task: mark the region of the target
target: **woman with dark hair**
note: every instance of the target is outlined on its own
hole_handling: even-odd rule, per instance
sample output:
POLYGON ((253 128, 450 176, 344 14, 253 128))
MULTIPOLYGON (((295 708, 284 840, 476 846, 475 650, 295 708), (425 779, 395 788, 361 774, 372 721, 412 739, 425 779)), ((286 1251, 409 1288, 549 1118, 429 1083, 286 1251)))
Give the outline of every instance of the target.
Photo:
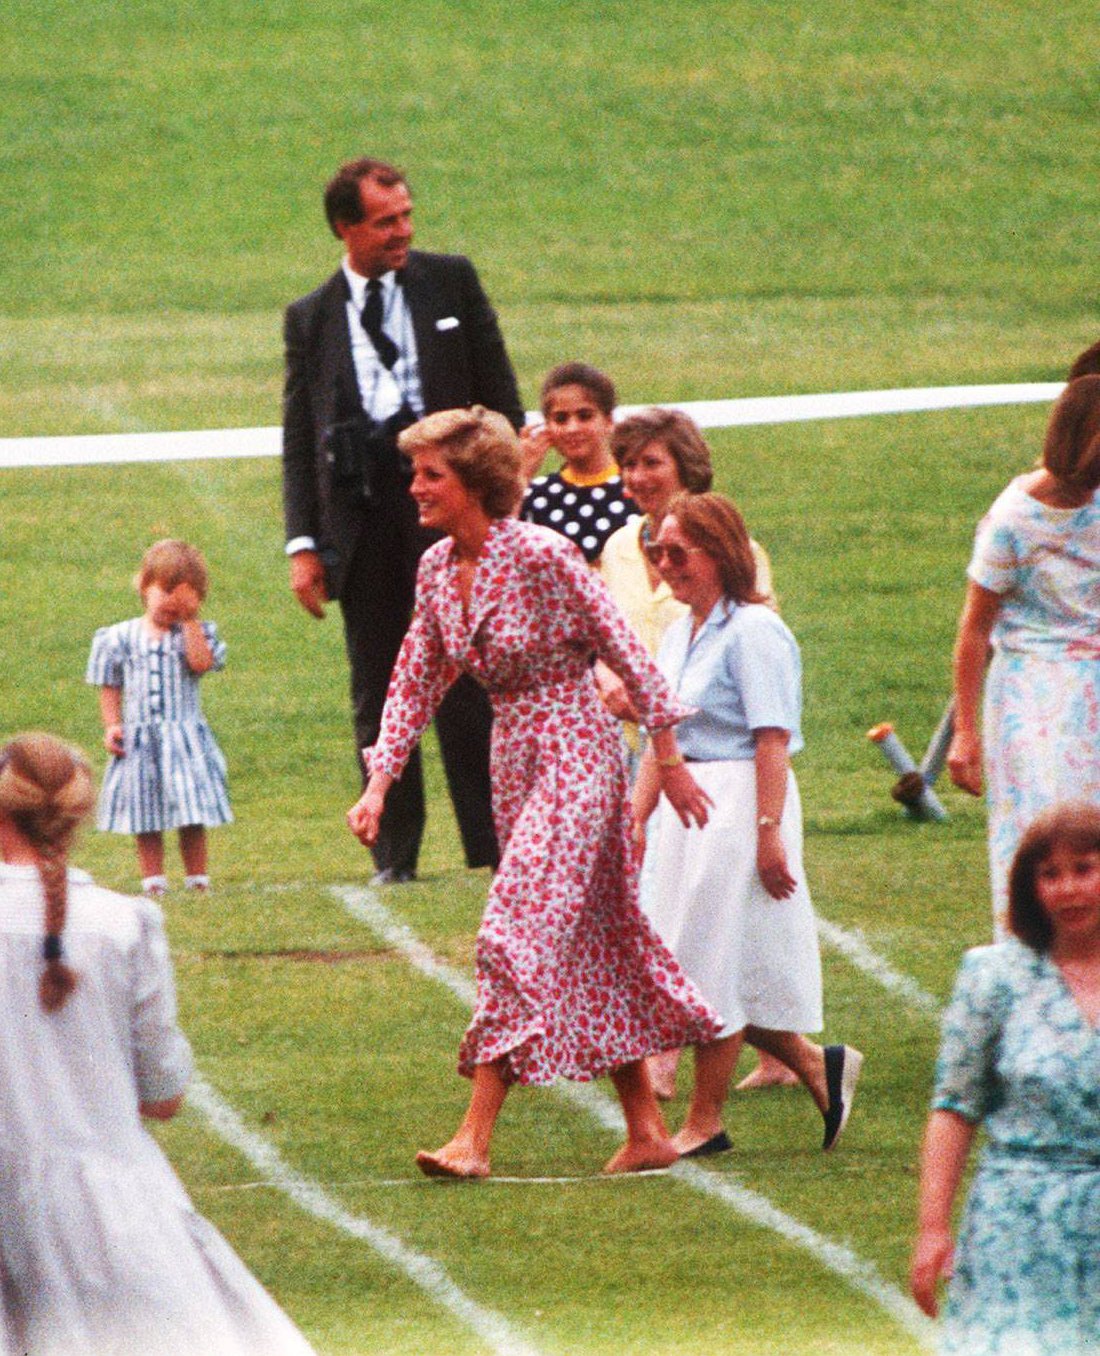
POLYGON ((533 478, 523 499, 520 516, 525 520, 545 526, 564 535, 580 548, 589 564, 597 564, 607 538, 638 512, 624 490, 610 444, 617 395, 611 378, 594 366, 581 362, 567 362, 556 367, 545 377, 539 398, 545 423, 539 428, 524 431, 522 442, 529 469, 537 467, 550 447, 557 449, 563 460, 562 470, 533 478))
POLYGON ((1011 481, 978 527, 955 651, 955 734, 947 759, 952 781, 975 796, 982 792, 983 757, 988 786, 989 844, 994 916, 1000 928, 1007 901, 1007 872, 1024 827, 1046 806, 1073 796, 1100 803, 1100 375, 1084 375, 1070 382, 1052 409, 1040 467, 1011 481), (978 714, 989 647, 994 651, 985 682, 983 735, 979 734, 978 714))
POLYGON ((1009 874, 1008 940, 966 953, 944 1019, 933 1101, 922 1152, 919 1221, 911 1271, 911 1291, 924 1312, 937 1316, 939 1279, 949 1278, 941 1351, 965 1356, 1019 1356, 1023 1353, 1087 1356, 1100 1341, 1100 805, 1073 801, 1047 810, 1024 832, 1009 874), (951 1228, 952 1208, 979 1124, 987 1135, 954 1247, 951 1228))
POLYGON ((719 494, 680 495, 671 502, 649 556, 688 613, 668 629, 657 662, 690 714, 677 728, 677 745, 713 805, 706 826, 695 831, 670 809, 658 783, 661 755, 647 750, 634 792, 635 830, 647 856, 647 912, 678 960, 724 1020, 719 1038, 695 1043, 695 1081, 685 1124, 672 1141, 685 1157, 716 1153, 732 1147, 721 1121, 729 1083, 744 1040, 778 1058, 805 1082, 825 1120, 824 1149, 834 1148, 848 1117, 863 1057, 848 1046, 819 1047, 804 1036, 822 1027, 822 984, 815 918, 802 866, 801 810, 789 756, 801 749, 801 657, 791 632, 755 589, 756 567, 747 530, 735 504, 719 494))
POLYGON ((425 1174, 464 1178, 488 1176, 490 1141, 497 1116, 511 1084, 544 1084, 560 1076, 586 1081, 609 1072, 625 1114, 628 1139, 604 1171, 625 1172, 665 1166, 677 1159, 645 1072, 646 1055, 714 1035, 719 1021, 639 911, 619 728, 599 699, 590 666, 595 654, 621 675, 651 730, 660 787, 687 821, 705 822, 708 801, 677 754, 673 726, 685 714, 595 575, 561 536, 510 516, 522 490, 520 441, 504 418, 476 407, 431 415, 400 434, 400 447, 413 461, 412 493, 423 525, 448 534, 421 558, 414 616, 394 669, 377 744, 365 753, 372 771, 366 790, 347 817, 353 832, 368 845, 376 834, 386 795, 450 683, 467 671, 488 689, 494 712, 491 768, 495 817, 502 855, 477 938, 477 1006, 459 1052, 459 1071, 474 1081, 468 1111, 458 1131, 441 1150, 416 1156, 425 1174))
POLYGON ((15 1350, 33 1356, 73 1356, 74 1352, 177 1356, 310 1356, 311 1347, 211 1225, 197 1215, 162 1152, 140 1124, 143 1116, 164 1121, 178 1112, 191 1069, 190 1047, 176 1025, 174 984, 162 916, 154 902, 113 894, 66 865, 72 839, 93 805, 91 772, 82 756, 50 735, 24 735, 0 750, 0 1181, 0 1275, 3 1309, 15 1350))

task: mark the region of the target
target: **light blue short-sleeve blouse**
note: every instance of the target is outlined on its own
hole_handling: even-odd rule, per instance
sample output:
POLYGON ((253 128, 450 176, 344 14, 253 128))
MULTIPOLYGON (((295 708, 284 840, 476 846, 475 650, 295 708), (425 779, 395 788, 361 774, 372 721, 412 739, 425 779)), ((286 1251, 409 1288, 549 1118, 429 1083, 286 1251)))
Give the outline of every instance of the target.
POLYGON ((801 659, 796 639, 781 618, 763 604, 736 605, 722 598, 692 640, 690 614, 671 624, 659 652, 658 663, 682 703, 694 711, 676 727, 678 745, 685 758, 700 761, 749 760, 755 756, 754 730, 780 728, 790 732, 789 753, 796 753, 804 746, 801 730, 801 659))

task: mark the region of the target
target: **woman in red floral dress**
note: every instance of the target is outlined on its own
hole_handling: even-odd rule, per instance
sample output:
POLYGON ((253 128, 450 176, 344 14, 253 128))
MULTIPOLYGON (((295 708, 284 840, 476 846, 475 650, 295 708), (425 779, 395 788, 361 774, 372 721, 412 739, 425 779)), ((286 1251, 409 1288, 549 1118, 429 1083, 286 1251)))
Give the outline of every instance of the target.
POLYGON ((423 525, 449 534, 421 559, 414 616, 394 670, 366 791, 347 816, 352 831, 368 845, 375 837, 385 797, 450 683, 462 672, 471 673, 489 692, 494 712, 492 770, 495 817, 503 854, 477 938, 477 1005, 460 1049, 459 1070, 474 1080, 469 1110, 454 1138, 436 1153, 419 1153, 416 1161, 427 1175, 485 1177, 494 1122, 511 1083, 545 1084, 560 1076, 583 1081, 610 1074, 627 1118, 627 1140, 604 1170, 621 1173, 667 1166, 677 1159, 641 1062, 650 1053, 713 1038, 722 1024, 638 909, 636 875, 619 727, 600 702, 590 666, 595 655, 622 677, 651 734, 664 792, 686 823, 705 824, 708 803, 677 752, 672 726, 686 713, 578 551, 560 535, 511 517, 522 491, 519 442, 506 420, 479 407, 433 414, 401 434, 401 448, 414 459, 413 495, 423 525))

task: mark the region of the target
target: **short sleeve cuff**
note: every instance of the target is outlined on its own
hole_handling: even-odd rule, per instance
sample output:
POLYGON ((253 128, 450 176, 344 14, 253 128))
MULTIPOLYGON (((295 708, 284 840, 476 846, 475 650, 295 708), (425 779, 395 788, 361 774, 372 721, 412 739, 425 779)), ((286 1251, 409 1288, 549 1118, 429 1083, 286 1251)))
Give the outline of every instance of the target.
POLYGON ((931 1103, 931 1110, 949 1112, 959 1116, 970 1124, 977 1124, 982 1120, 985 1113, 984 1108, 978 1108, 965 1100, 955 1095, 946 1093, 935 1096, 931 1103))
POLYGON ((299 536, 288 541, 284 549, 287 556, 291 556, 304 551, 316 551, 316 544, 315 539, 309 536, 299 536))

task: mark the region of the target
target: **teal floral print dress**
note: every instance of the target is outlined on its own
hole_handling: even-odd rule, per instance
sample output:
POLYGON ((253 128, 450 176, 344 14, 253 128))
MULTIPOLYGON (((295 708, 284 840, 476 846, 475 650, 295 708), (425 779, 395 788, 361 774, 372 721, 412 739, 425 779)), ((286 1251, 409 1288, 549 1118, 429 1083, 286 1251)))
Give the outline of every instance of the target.
POLYGON ((1100 1031, 1085 1018, 1053 960, 1013 939, 973 950, 966 954, 944 1019, 933 1106, 984 1126, 988 1140, 982 1151, 961 1224, 943 1326, 941 1351, 978 1356, 1095 1356, 1100 1352, 1100 1031))

